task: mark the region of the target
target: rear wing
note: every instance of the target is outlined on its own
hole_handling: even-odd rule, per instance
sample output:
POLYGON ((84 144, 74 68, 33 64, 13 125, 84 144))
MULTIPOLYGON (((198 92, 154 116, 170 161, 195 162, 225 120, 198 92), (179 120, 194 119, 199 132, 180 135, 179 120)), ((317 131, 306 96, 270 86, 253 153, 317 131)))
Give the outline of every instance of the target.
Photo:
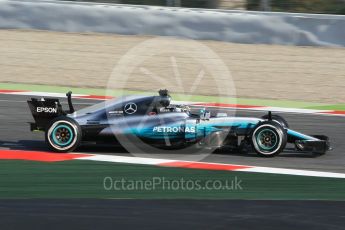
POLYGON ((49 122, 57 117, 61 116, 65 116, 65 115, 74 113, 74 108, 72 102, 72 93, 71 91, 66 94, 68 102, 69 107, 69 111, 65 111, 63 110, 60 102, 59 99, 51 98, 43 98, 39 99, 33 98, 31 100, 27 101, 31 112, 33 117, 35 121, 34 123, 30 123, 30 127, 31 131, 45 131, 46 127, 49 123, 49 122))
POLYGON ((49 122, 55 118, 66 114, 63 110, 61 105, 58 99, 47 98, 43 98, 39 100, 35 98, 30 99, 32 100, 27 101, 28 104, 33 117, 35 122, 30 124, 31 131, 44 131, 49 122))

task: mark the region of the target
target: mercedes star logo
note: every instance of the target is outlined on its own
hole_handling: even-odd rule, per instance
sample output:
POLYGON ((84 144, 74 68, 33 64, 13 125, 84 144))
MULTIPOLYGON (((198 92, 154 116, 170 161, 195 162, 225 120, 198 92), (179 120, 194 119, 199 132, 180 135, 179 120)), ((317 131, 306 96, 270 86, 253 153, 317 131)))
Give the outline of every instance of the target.
POLYGON ((134 103, 127 103, 124 107, 124 109, 125 113, 130 114, 134 114, 137 110, 137 105, 134 103))

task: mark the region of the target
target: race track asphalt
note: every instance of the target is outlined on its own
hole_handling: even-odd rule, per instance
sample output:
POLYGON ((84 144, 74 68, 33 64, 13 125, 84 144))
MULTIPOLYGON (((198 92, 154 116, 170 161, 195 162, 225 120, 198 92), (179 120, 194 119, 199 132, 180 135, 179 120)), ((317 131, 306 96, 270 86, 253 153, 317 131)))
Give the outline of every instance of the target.
POLYGON ((280 230, 291 229, 338 230, 343 229, 344 217, 343 212, 344 202, 318 201, 245 201, 241 200, 229 201, 220 200, 216 201, 204 200, 82 200, 52 200, 42 199, 40 200, 0 200, 0 219, 3 230, 12 229, 84 229, 165 229, 233 229, 237 230, 248 229, 255 229, 280 230))
MULTIPOLYGON (((298 153, 291 149, 274 158, 262 158, 253 153, 245 154, 240 154, 235 152, 229 153, 214 153, 202 161, 212 162, 261 166, 300 169, 345 173, 345 156, 344 152, 345 146, 345 117, 327 116, 304 114, 281 114, 289 122, 290 128, 309 134, 323 134, 329 136, 334 150, 325 155, 316 157, 312 154, 308 153, 298 153)), ((24 96, 4 95, 0 95, 0 148, 30 150, 47 150, 44 140, 44 135, 40 132, 30 132, 28 122, 33 120, 25 101, 30 97, 24 96)), ((89 146, 87 147, 82 147, 77 151, 84 152, 119 155, 130 155, 121 148, 100 146, 89 146)), ((73 100, 74 104, 77 109, 99 102, 90 100, 73 100)), ((243 111, 237 111, 237 116, 253 116, 260 117, 266 112, 243 111)), ((67 107, 66 101, 62 100, 63 106, 67 107)))
MULTIPOLYGON (((0 220, 2 224, 2 229, 133 229, 227 229, 343 229, 344 221, 344 202, 318 201, 289 201, 221 200, 136 200, 90 199, 49 200, 45 199, 13 199, 11 200, 0 200, 0 220)), ((285 152, 277 157, 268 159, 258 157, 254 154, 222 153, 213 154, 203 161, 289 168, 315 170, 344 173, 345 121, 344 117, 291 114, 283 114, 293 129, 312 134, 324 134, 330 137, 334 150, 321 157, 315 157, 310 154, 298 154, 291 151, 285 152)), ((0 148, 30 150, 47 150, 42 132, 30 132, 28 122, 33 121, 26 103, 28 97, 24 96, 0 95, 0 148)), ((122 148, 96 147, 82 147, 77 151, 84 152, 120 155, 129 155, 122 148)), ((87 100, 74 100, 75 107, 80 108, 98 102, 87 100)), ((240 111, 237 116, 261 116, 265 112, 240 111)), ((67 106, 64 99, 62 105, 67 106)))

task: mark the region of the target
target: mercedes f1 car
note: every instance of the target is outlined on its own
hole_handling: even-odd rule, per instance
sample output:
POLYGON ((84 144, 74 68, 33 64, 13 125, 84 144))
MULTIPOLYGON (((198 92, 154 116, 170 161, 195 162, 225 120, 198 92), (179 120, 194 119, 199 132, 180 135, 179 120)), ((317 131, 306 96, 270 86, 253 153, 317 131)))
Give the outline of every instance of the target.
POLYGON ((182 148, 194 145, 200 148, 208 148, 212 149, 227 148, 236 149, 241 151, 245 149, 252 149, 261 156, 270 157, 275 156, 282 152, 288 143, 292 143, 297 151, 309 151, 315 153, 322 154, 331 149, 329 144, 328 137, 320 135, 307 135, 290 129, 285 119, 280 116, 271 114, 271 112, 260 118, 248 117, 233 117, 222 114, 213 115, 202 107, 197 113, 192 111, 188 106, 171 104, 171 98, 167 90, 160 90, 159 95, 151 96, 128 96, 106 101, 80 110, 75 112, 71 98, 71 91, 67 95, 69 111, 64 111, 58 99, 51 98, 31 99, 28 103, 35 122, 31 124, 31 130, 44 131, 47 145, 55 152, 67 152, 75 150, 82 142, 93 142, 97 143, 101 141, 113 143, 119 143, 119 137, 134 136, 146 144, 159 148, 182 148))

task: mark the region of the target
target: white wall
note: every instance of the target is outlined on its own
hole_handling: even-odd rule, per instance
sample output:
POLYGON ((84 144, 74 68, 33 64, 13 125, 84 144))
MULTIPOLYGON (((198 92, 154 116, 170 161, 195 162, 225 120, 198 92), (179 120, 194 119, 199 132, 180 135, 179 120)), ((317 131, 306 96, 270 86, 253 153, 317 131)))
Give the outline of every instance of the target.
POLYGON ((345 16, 274 13, 268 13, 237 11, 191 9, 158 7, 101 4, 45 1, 12 1, 0 0, 0 28, 10 28, 35 29, 74 32, 92 32, 113 33, 129 35, 149 35, 174 36, 195 39, 204 39, 243 43, 285 44, 296 45, 339 46, 345 46, 345 16))

